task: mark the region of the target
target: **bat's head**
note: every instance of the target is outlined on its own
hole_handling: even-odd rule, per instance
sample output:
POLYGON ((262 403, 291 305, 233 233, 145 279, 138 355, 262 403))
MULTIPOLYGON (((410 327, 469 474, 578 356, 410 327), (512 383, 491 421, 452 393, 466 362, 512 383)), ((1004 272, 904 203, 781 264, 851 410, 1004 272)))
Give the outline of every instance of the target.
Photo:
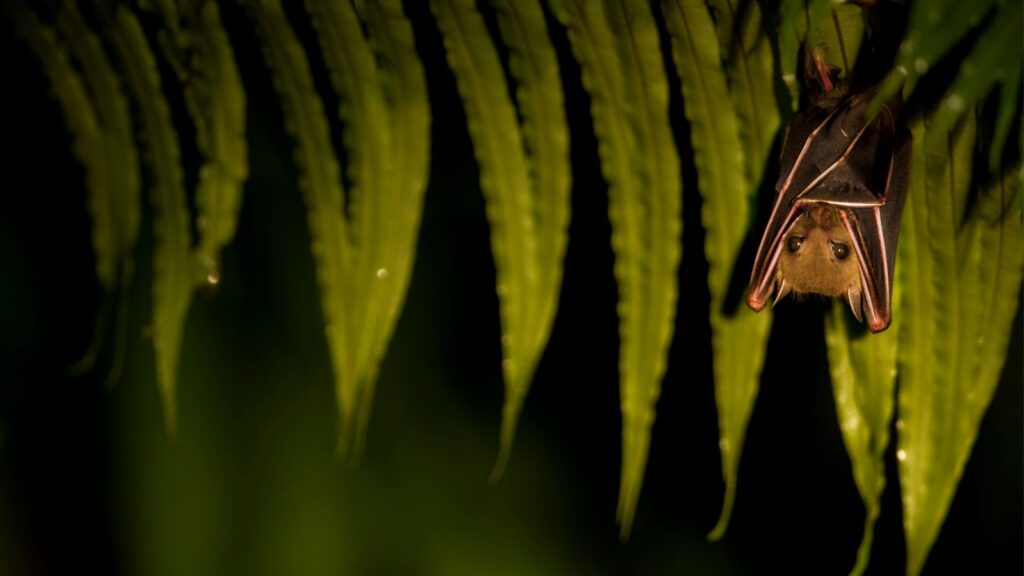
POLYGON ((805 205, 782 238, 775 270, 776 289, 775 302, 787 295, 818 294, 829 297, 843 297, 849 302, 855 315, 861 318, 861 300, 862 290, 860 264, 854 244, 837 208, 824 202, 818 202, 805 205))

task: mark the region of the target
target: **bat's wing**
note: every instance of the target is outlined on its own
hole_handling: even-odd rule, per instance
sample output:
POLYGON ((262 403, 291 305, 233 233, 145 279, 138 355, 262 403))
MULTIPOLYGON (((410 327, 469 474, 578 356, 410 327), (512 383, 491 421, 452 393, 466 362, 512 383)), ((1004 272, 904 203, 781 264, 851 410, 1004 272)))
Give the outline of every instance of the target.
POLYGON ((862 291, 862 303, 850 302, 855 311, 862 309, 867 325, 872 332, 879 332, 886 329, 891 321, 891 297, 900 220, 909 184, 909 173, 911 146, 911 138, 905 129, 900 129, 892 140, 895 148, 889 156, 890 160, 885 178, 883 203, 877 206, 853 207, 839 213, 852 239, 860 264, 862 291))

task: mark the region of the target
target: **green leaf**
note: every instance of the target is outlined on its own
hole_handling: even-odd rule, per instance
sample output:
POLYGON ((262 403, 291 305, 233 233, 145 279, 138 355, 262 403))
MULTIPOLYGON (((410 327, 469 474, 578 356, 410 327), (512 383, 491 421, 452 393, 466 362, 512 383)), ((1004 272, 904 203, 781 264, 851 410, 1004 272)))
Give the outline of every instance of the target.
POLYGON ((349 2, 333 3, 308 0, 307 4, 333 84, 340 98, 339 116, 345 125, 344 142, 349 163, 348 170, 352 184, 349 194, 349 233, 344 239, 351 257, 344 263, 346 299, 343 328, 354 364, 347 370, 357 390, 355 419, 345 418, 341 441, 342 451, 351 450, 356 458, 361 450, 378 372, 407 290, 416 245, 429 152, 429 110, 422 67, 415 53, 411 28, 397 1, 372 3, 365 11, 370 37, 364 36, 360 16, 349 2), (385 62, 378 67, 374 44, 385 62))
POLYGON ((800 81, 797 77, 798 60, 802 57, 798 51, 802 43, 806 43, 807 48, 814 50, 830 65, 841 70, 844 77, 849 76, 855 67, 863 38, 865 25, 863 12, 860 7, 849 3, 836 3, 825 0, 782 0, 780 8, 780 27, 777 39, 779 50, 779 65, 784 83, 791 96, 792 111, 797 110, 799 103, 800 81))
MULTIPOLYGON (((50 27, 42 24, 34 12, 22 3, 12 2, 4 8, 14 21, 19 34, 36 53, 53 88, 53 93, 62 109, 73 137, 73 151, 85 170, 85 184, 88 195, 89 212, 92 218, 92 247, 96 260, 96 278, 105 290, 112 291, 130 277, 130 260, 138 223, 138 168, 130 126, 127 131, 127 145, 120 138, 125 132, 104 132, 104 121, 110 123, 128 119, 127 104, 95 36, 85 27, 70 41, 72 49, 84 63, 84 80, 72 65, 67 50, 57 39, 50 27), (122 186, 133 178, 129 191, 122 186), (125 161, 124 170, 119 170, 119 161, 125 161), (126 151, 124 156, 118 156, 119 151, 126 151)), ((70 373, 77 374, 91 369, 98 355, 102 336, 109 322, 111 296, 102 305, 89 347, 81 360, 71 367, 70 373)))
POLYGON ((222 25, 216 2, 203 2, 194 16, 194 26, 190 30, 194 43, 193 74, 185 85, 185 100, 196 129, 197 146, 203 158, 196 190, 198 244, 195 249, 200 283, 217 284, 220 278, 220 255, 223 248, 233 239, 242 202, 243 184, 248 176, 248 150, 245 138, 246 122, 246 98, 229 39, 222 25))
MULTIPOLYGON (((136 243, 141 217, 141 174, 130 107, 120 80, 104 49, 100 39, 86 23, 74 2, 63 2, 58 13, 56 25, 70 54, 79 65, 102 132, 103 146, 109 191, 91 196, 90 205, 94 229, 94 249, 97 259, 97 276, 107 290, 118 289, 120 294, 116 315, 115 347, 109 381, 116 382, 122 365, 127 327, 127 289, 133 274, 133 251, 136 243)), ((90 369, 98 354, 108 318, 104 310, 98 322, 92 344, 81 361, 72 370, 77 372, 90 369)))
POLYGON ((972 110, 996 88, 1000 86, 999 108, 989 165, 993 172, 998 171, 998 167, 1013 118, 1019 104, 1022 68, 1024 64, 1024 52, 1018 49, 1021 24, 1024 19, 1024 6, 1020 1, 1010 3, 1010 7, 998 13, 989 27, 980 35, 969 53, 960 64, 956 78, 945 94, 933 121, 935 131, 946 131, 961 118, 972 110))
POLYGON ((154 223, 155 242, 153 300, 153 340, 156 356, 158 382, 163 399, 166 424, 171 435, 176 432, 176 378, 186 314, 191 298, 195 268, 190 249, 189 215, 186 200, 178 139, 162 89, 157 65, 138 19, 124 6, 115 9, 111 38, 121 61, 121 66, 129 91, 138 109, 146 156, 152 175, 150 195, 155 208, 154 223))
POLYGON ((690 124, 699 185, 703 200, 702 219, 706 230, 705 251, 709 266, 713 360, 723 473, 726 489, 722 513, 709 538, 718 539, 725 533, 734 502, 739 462, 747 423, 757 392, 771 320, 770 312, 755 314, 744 306, 726 302, 740 249, 753 221, 751 206, 760 186, 771 145, 780 122, 772 84, 771 52, 756 3, 750 3, 744 13, 738 15, 736 3, 723 1, 712 3, 714 19, 702 2, 691 0, 663 1, 674 56, 683 91, 685 111, 690 124), (718 35, 714 35, 713 21, 718 23, 718 35))
POLYGON ((358 458, 363 442, 363 430, 357 423, 363 405, 369 403, 368 392, 374 380, 381 353, 377 350, 381 345, 378 329, 383 322, 381 292, 377 285, 385 282, 389 264, 384 253, 391 217, 387 210, 395 193, 394 174, 387 166, 392 136, 373 53, 363 34, 359 20, 350 2, 307 1, 306 5, 318 37, 333 86, 340 98, 339 116, 345 124, 343 143, 349 162, 350 188, 346 191, 349 217, 345 241, 351 258, 345 262, 343 279, 347 296, 343 306, 343 321, 339 326, 349 347, 347 354, 353 364, 346 369, 356 391, 354 412, 344 418, 340 448, 358 458), (378 279, 378 270, 384 271, 378 279))
POLYGON ((983 22, 996 5, 996 15, 990 21, 996 22, 1008 16, 1003 11, 1008 6, 1020 2, 1002 2, 995 0, 981 0, 966 2, 955 0, 932 0, 927 2, 913 2, 910 6, 909 22, 894 69, 886 78, 874 100, 875 106, 887 100, 902 88, 907 99, 912 93, 918 79, 947 54, 976 27, 983 22))
POLYGON ((314 257, 316 264, 329 351, 331 356, 339 412, 343 430, 351 428, 356 416, 359 390, 355 375, 354 343, 350 343, 345 324, 349 321, 345 319, 348 283, 346 274, 352 255, 346 241, 346 225, 342 209, 342 192, 338 163, 330 141, 328 125, 321 100, 315 90, 307 59, 277 0, 249 0, 244 3, 253 17, 275 88, 281 101, 286 129, 295 141, 295 161, 300 177, 299 185, 305 201, 314 257))
POLYGON ((779 67, 782 80, 790 96, 790 109, 793 113, 799 108, 800 96, 800 81, 797 76, 797 68, 801 38, 806 35, 806 20, 800 19, 801 15, 806 15, 805 6, 805 0, 781 0, 779 11, 779 29, 776 40, 778 45, 779 55, 779 67))
POLYGON ((389 130, 391 134, 391 148, 387 153, 393 173, 395 194, 388 197, 389 201, 382 209, 391 228, 379 230, 376 239, 385 245, 386 268, 378 268, 374 275, 384 286, 376 289, 382 293, 383 318, 379 325, 377 349, 371 359, 373 370, 360 412, 359 430, 365 430, 378 366, 393 332, 404 302, 412 272, 429 168, 431 115, 423 66, 416 52, 411 24, 404 14, 400 0, 380 0, 367 4, 364 12, 372 43, 381 63, 378 70, 385 102, 389 104, 389 130))
MULTIPOLYGON (((889 443, 889 428, 893 414, 900 316, 895 314, 894 323, 887 331, 880 334, 871 334, 852 317, 845 302, 836 299, 830 312, 825 319, 825 333, 833 391, 843 440, 852 465, 854 480, 866 509, 864 531, 856 562, 851 574, 861 574, 867 569, 873 538, 873 528, 880 512, 880 500, 885 484, 884 456, 889 443)), ((901 310, 900 291, 898 283, 894 294, 895 310, 901 310)))
POLYGON ((516 99, 520 113, 527 172, 534 210, 527 216, 534 219, 534 267, 537 276, 531 280, 531 292, 528 296, 531 314, 528 327, 522 336, 526 342, 502 342, 507 346, 524 348, 518 381, 508 380, 502 427, 501 451, 494 472, 495 478, 500 476, 510 454, 519 413, 535 369, 549 338, 557 307, 562 278, 570 209, 571 168, 569 162, 569 140, 560 73, 554 48, 549 38, 544 14, 539 0, 490 0, 496 10, 499 31, 510 53, 509 66, 516 83, 516 99))
MULTIPOLYGON (((760 184, 772 145, 780 125, 779 106, 775 98, 775 72, 771 45, 763 25, 761 12, 758 2, 740 2, 736 0, 710 0, 719 31, 719 47, 724 60, 732 99, 739 121, 741 141, 744 146, 745 172, 752 195, 760 184), (723 33, 726 26, 732 33, 723 33)), ((749 221, 741 213, 737 219, 738 227, 746 231, 749 221)))
MULTIPOLYGON (((74 3, 66 3, 60 12, 57 24, 69 52, 81 66, 85 92, 78 93, 79 89, 71 86, 54 86, 63 98, 82 98, 95 111, 89 113, 98 132, 89 144, 92 148, 86 152, 103 164, 104 184, 99 190, 90 186, 90 211, 94 222, 93 245, 96 254, 97 276, 103 286, 110 291, 117 288, 122 261, 130 256, 137 234, 139 219, 139 170, 128 104, 115 73, 104 52, 98 37, 91 31, 81 18, 74 3)), ((69 71, 77 77, 77 73, 69 67, 69 71)), ((64 56, 64 66, 70 66, 64 56)))
POLYGON ((530 295, 538 276, 536 252, 538 251, 534 203, 521 133, 498 55, 481 16, 471 0, 433 0, 430 5, 443 37, 449 66, 454 74, 466 114, 468 127, 480 173, 480 185, 485 198, 487 215, 491 230, 491 246, 496 269, 501 320, 503 363, 506 397, 501 455, 494 471, 495 478, 500 474, 507 458, 509 432, 504 427, 513 425, 538 358, 528 347, 532 315, 530 295))
POLYGON ((143 3, 143 9, 155 11, 161 19, 162 27, 157 36, 167 62, 176 72, 180 80, 186 107, 195 126, 197 147, 203 160, 199 170, 195 201, 197 209, 196 222, 198 241, 194 253, 197 264, 196 284, 216 285, 220 280, 220 253, 233 238, 242 199, 242 186, 248 175, 248 152, 245 137, 246 113, 246 98, 229 39, 222 25, 216 3, 191 1, 151 0, 143 3))
POLYGON ((856 5, 847 3, 838 4, 829 1, 815 0, 810 5, 807 11, 807 29, 805 41, 810 49, 819 51, 826 62, 842 71, 842 77, 848 77, 855 68, 864 33, 864 17, 862 8, 856 5))
MULTIPOLYGON (((674 59, 681 82, 685 112, 691 127, 691 137, 699 188, 703 198, 702 217, 707 233, 705 248, 710 267, 709 280, 713 300, 711 305, 714 327, 721 330, 724 318, 714 311, 722 307, 738 245, 743 233, 731 218, 729 207, 746 206, 750 185, 745 175, 746 163, 740 135, 738 114, 735 110, 711 16, 703 1, 695 0, 663 1, 663 10, 672 43, 674 59)), ((727 349, 720 332, 713 333, 716 356, 714 360, 720 419, 723 474, 726 482, 725 504, 716 538, 723 532, 734 501, 737 468, 746 419, 756 394, 757 374, 751 379, 726 381, 731 375, 723 373, 722 355, 727 349)), ((744 309, 741 313, 747 322, 762 325, 766 336, 771 313, 756 317, 744 309)))
POLYGON ((915 145, 912 188, 904 221, 900 266, 905 267, 906 313, 900 340, 900 382, 897 456, 903 493, 904 522, 907 544, 908 574, 919 574, 941 527, 1005 361, 1011 323, 1017 309, 1023 264, 1021 249, 1021 184, 1018 171, 1010 171, 970 205, 971 160, 976 133, 972 114, 951 131, 936 131, 929 116, 913 125, 915 145))
POLYGON ((677 294, 676 272, 681 252, 681 182, 678 159, 668 119, 668 88, 655 22, 646 1, 607 1, 602 3, 566 0, 551 3, 559 21, 568 28, 570 44, 582 69, 584 86, 590 95, 602 172, 609 186, 609 212, 615 256, 615 275, 619 292, 621 405, 623 420, 623 451, 618 516, 622 538, 629 536, 644 473, 657 400, 672 332, 677 294))
POLYGON ((558 66, 540 5, 536 1, 520 2, 493 0, 501 35, 509 49, 511 73, 517 84, 516 98, 523 123, 518 122, 498 54, 473 1, 442 0, 431 3, 465 109, 486 201, 497 273, 497 288, 501 310, 503 368, 506 390, 499 456, 492 477, 500 478, 509 458, 519 414, 539 360, 548 341, 560 291, 569 212, 570 177, 567 128, 558 66))

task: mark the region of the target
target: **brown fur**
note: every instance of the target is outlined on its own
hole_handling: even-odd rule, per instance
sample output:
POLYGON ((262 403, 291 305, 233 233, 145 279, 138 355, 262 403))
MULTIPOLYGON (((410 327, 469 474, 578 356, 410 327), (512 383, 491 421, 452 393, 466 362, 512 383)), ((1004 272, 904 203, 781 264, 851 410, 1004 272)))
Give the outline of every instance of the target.
POLYGON ((813 293, 831 297, 845 296, 852 285, 860 293, 860 282, 859 265, 852 241, 835 208, 827 204, 817 203, 807 207, 787 234, 784 242, 788 243, 791 237, 803 238, 802 244, 796 252, 790 252, 787 243, 783 245, 777 267, 777 277, 784 281, 794 294, 813 293), (839 244, 845 245, 849 255, 844 259, 837 258, 833 247, 839 244))

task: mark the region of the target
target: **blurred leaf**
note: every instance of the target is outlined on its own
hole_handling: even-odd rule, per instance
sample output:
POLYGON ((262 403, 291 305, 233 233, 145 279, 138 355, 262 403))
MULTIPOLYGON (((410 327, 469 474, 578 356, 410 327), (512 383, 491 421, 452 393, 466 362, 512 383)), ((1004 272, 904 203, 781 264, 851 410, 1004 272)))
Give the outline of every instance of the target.
POLYGON ((483 19, 472 0, 432 0, 431 8, 444 40, 449 66, 454 74, 466 114, 468 127, 480 173, 480 187, 485 196, 487 215, 491 231, 491 244, 496 270, 502 329, 503 369, 506 391, 501 453, 493 475, 498 478, 504 468, 518 412, 536 364, 537 353, 529 349, 533 285, 538 277, 536 254, 538 250, 534 203, 521 134, 498 54, 488 33, 483 19))
POLYGON ((306 3, 334 89, 340 98, 339 117, 344 123, 343 145, 347 155, 350 186, 346 191, 348 235, 343 238, 351 258, 343 263, 345 301, 338 304, 342 312, 338 329, 343 331, 350 363, 341 373, 352 381, 347 385, 355 390, 354 404, 344 408, 340 450, 358 457, 362 447, 364 430, 359 422, 359 414, 368 410, 377 369, 386 341, 380 342, 378 329, 384 323, 380 285, 387 281, 389 264, 384 253, 391 215, 387 211, 395 193, 394 174, 387 165, 392 137, 373 53, 363 34, 359 20, 350 1, 328 2, 313 0, 306 3))
POLYGON ((309 0, 307 4, 334 87, 340 98, 339 116, 345 125, 344 143, 352 186, 348 192, 348 235, 344 237, 351 258, 345 262, 345 299, 342 327, 353 363, 343 374, 357 391, 355 405, 345 408, 340 448, 358 457, 363 445, 377 374, 405 296, 413 260, 425 186, 429 144, 429 111, 422 68, 414 50, 411 29, 397 1, 375 3, 367 9, 372 37, 365 37, 359 15, 350 2, 333 3, 309 0), (381 46, 388 64, 379 67, 373 47, 374 41, 381 46), (396 72, 385 72, 390 65, 396 72))
POLYGON ((842 71, 841 77, 848 78, 855 68, 865 30, 863 9, 853 4, 814 0, 807 11, 807 29, 805 39, 808 48, 819 52, 828 64, 842 71))
POLYGON ((178 139, 162 89, 157 65, 138 20, 127 8, 120 6, 115 11, 110 35, 130 93, 138 109, 146 157, 152 174, 151 195, 155 210, 154 233, 156 243, 154 255, 153 316, 153 340, 156 356, 158 381, 163 399, 166 425, 173 436, 176 430, 176 379, 183 330, 196 273, 190 249, 189 215, 186 200, 178 139))
MULTIPOLYGON (((100 39, 86 23, 74 2, 63 2, 57 16, 56 25, 70 53, 81 68, 85 84, 95 108, 103 138, 103 151, 107 168, 109 192, 93 198, 90 204, 94 229, 94 250, 97 256, 97 275, 106 289, 120 291, 116 315, 115 348, 109 378, 112 383, 117 380, 122 366, 127 328, 127 289, 133 274, 133 251, 136 243, 141 217, 141 181, 140 168, 130 107, 119 78, 104 49, 100 39), (96 235, 111 239, 113 252, 108 255, 97 244, 96 235), (112 232, 102 232, 109 227, 112 232)), ((108 315, 102 312, 90 348, 71 371, 77 372, 90 369, 100 349, 108 315)))
POLYGON ((609 214, 612 226, 612 246, 615 253, 615 275, 619 292, 621 405, 623 421, 623 450, 618 516, 623 539, 629 534, 641 488, 661 379, 665 371, 667 349, 671 339, 677 294, 676 272, 681 252, 681 182, 678 159, 668 118, 668 86, 660 50, 657 28, 646 1, 589 3, 578 0, 551 1, 556 16, 567 29, 573 52, 581 65, 584 85, 591 98, 594 123, 603 175, 609 186, 609 214))
POLYGON ((958 120, 971 111, 991 93, 996 87, 1000 85, 999 107, 994 136, 990 151, 989 166, 993 173, 997 171, 1013 117, 1019 106, 1022 68, 1024 64, 1024 53, 1019 46, 1020 35, 1024 18, 1024 5, 1019 1, 1009 2, 1009 7, 997 11, 989 27, 979 36, 970 53, 960 64, 957 76, 945 94, 933 120, 934 130, 941 132, 948 131, 958 120))
MULTIPOLYGON (((20 2, 9 2, 4 9, 14 21, 18 33, 36 54, 51 85, 53 94, 63 110, 72 139, 73 153, 84 169, 89 211, 92 219, 92 248, 96 259, 95 270, 100 283, 108 292, 116 288, 123 259, 130 256, 131 245, 125 247, 122 242, 122 225, 131 225, 119 219, 118 202, 123 200, 127 208, 131 206, 132 198, 119 198, 114 184, 118 158, 115 139, 107 137, 101 124, 100 110, 107 115, 116 101, 92 97, 87 89, 103 88, 102 78, 96 76, 94 67, 86 68, 86 82, 72 64, 65 48, 50 27, 42 23, 31 9, 20 2)), ((70 370, 70 374, 78 374, 91 368, 95 362, 110 316, 108 296, 97 320, 91 344, 84 355, 70 370)), ((83 34, 80 41, 87 42, 91 38, 83 34)), ((137 196, 134 201, 137 209, 137 196)))
MULTIPOLYGON (((864 531, 856 563, 850 574, 864 574, 870 557, 874 525, 880 513, 881 497, 885 484, 884 456, 889 443, 889 430, 894 406, 897 348, 900 322, 899 315, 895 316, 893 325, 883 333, 871 335, 848 311, 847 303, 837 299, 825 319, 825 332, 833 390, 842 436, 852 464, 854 480, 866 510, 864 531)), ((902 308, 900 284, 896 284, 894 298, 897 309, 902 308)))
POLYGON ((799 107, 801 82, 797 77, 799 50, 802 43, 806 43, 807 48, 814 50, 830 65, 842 70, 842 76, 847 78, 854 68, 864 34, 864 20, 862 8, 849 3, 836 3, 824 0, 782 0, 780 8, 780 27, 777 40, 779 48, 779 65, 783 81, 791 97, 791 107, 794 112, 799 107))
POLYGON ((521 127, 533 212, 522 215, 534 219, 532 240, 535 276, 530 278, 530 291, 525 299, 530 315, 521 334, 502 333, 505 357, 514 363, 505 367, 507 388, 502 427, 501 451, 494 472, 494 477, 499 477, 508 460, 514 439, 517 419, 535 369, 548 340, 557 308, 561 285, 570 211, 571 168, 569 162, 569 139, 560 74, 555 50, 549 38, 543 10, 539 0, 490 0, 496 10, 500 34, 509 50, 509 67, 516 84, 516 99, 522 122, 521 127))
MULTIPOLYGON (((903 88, 905 98, 909 98, 919 78, 944 57, 976 27, 988 18, 989 25, 1007 16, 1008 5, 1019 4, 1019 0, 981 0, 966 2, 955 0, 931 0, 910 3, 909 21, 894 69, 885 80, 874 100, 877 105, 891 98, 899 89, 903 88), (993 18, 990 13, 994 5, 996 10, 993 18)), ((1016 23, 1019 30, 1019 17, 1016 23)))
POLYGON ((1006 356, 1010 327, 1017 308, 1022 275, 1021 228, 1021 185, 1017 170, 1009 172, 990 189, 981 192, 975 204, 968 208, 971 162, 975 133, 973 115, 950 132, 936 132, 929 116, 913 125, 915 147, 912 188, 904 221, 901 263, 906 269, 906 318, 900 338, 899 362, 901 375, 897 454, 903 491, 904 525, 907 540, 908 574, 919 574, 944 520, 1006 356))
POLYGON ((390 149, 383 151, 385 159, 384 172, 393 178, 390 191, 384 190, 376 202, 381 225, 374 230, 374 242, 382 244, 380 267, 367 280, 375 286, 368 291, 380 298, 379 317, 368 322, 376 328, 374 346, 370 353, 370 374, 357 425, 358 435, 362 436, 366 428, 378 368, 387 348, 404 303, 412 272, 430 163, 430 136, 431 114, 423 66, 417 54, 411 24, 403 13, 401 0, 381 0, 367 3, 363 12, 369 35, 369 41, 379 61, 378 76, 387 110, 387 129, 390 135, 390 149))
POLYGON ((365 8, 366 27, 372 38, 367 38, 355 8, 349 3, 307 2, 333 85, 341 100, 340 116, 345 124, 344 140, 352 185, 346 219, 338 164, 329 136, 329 127, 302 48, 276 0, 251 1, 246 4, 253 15, 285 114, 286 127, 296 141, 296 158, 313 244, 341 423, 339 451, 358 457, 363 445, 377 374, 401 308, 412 268, 428 165, 430 117, 422 68, 415 53, 411 28, 397 1, 377 2, 365 8))
POLYGON ((220 280, 220 252, 234 237, 242 196, 242 185, 248 175, 248 152, 245 137, 246 113, 246 98, 229 39, 223 28, 216 3, 193 0, 151 0, 155 6, 143 2, 143 7, 155 10, 161 18, 163 28, 156 34, 167 60, 180 79, 186 107, 195 125, 197 147, 203 158, 195 194, 198 241, 194 253, 197 263, 196 284, 216 285, 220 280))
POLYGON ((805 0, 781 0, 779 8, 779 29, 776 40, 779 48, 779 68, 782 80, 790 96, 790 109, 794 112, 799 108, 800 98, 800 81, 797 76, 799 47, 800 47, 800 38, 806 34, 806 21, 801 19, 801 15, 805 15, 805 0))
POLYGON ((101 147, 93 153, 103 155, 109 182, 106 190, 90 199, 90 209, 94 223, 93 236, 93 247, 96 253, 96 274, 105 290, 116 290, 121 279, 119 273, 130 259, 138 234, 140 177, 130 111, 121 83, 97 36, 87 26, 74 1, 60 4, 56 25, 61 37, 81 68, 84 81, 95 110, 101 135, 101 147), (102 243, 97 236, 106 238, 102 243))
POLYGON ((247 0, 244 4, 250 11, 263 47, 264 55, 282 106, 286 129, 295 141, 295 161, 299 174, 299 185, 304 197, 313 253, 316 263, 325 328, 335 381, 336 394, 343 427, 351 427, 356 415, 360 391, 354 375, 355 361, 353 350, 358 343, 349 342, 345 302, 353 296, 348 292, 347 270, 353 257, 351 249, 346 241, 346 224, 343 214, 339 166, 330 140, 328 125, 320 98, 315 90, 307 59, 277 0, 247 0))
POLYGON ((242 202, 243 184, 248 176, 248 153, 246 139, 246 98, 229 39, 222 26, 216 2, 203 2, 194 15, 194 26, 191 31, 194 39, 193 76, 185 83, 185 101, 195 125, 198 148, 203 157, 196 193, 198 243, 195 254, 199 265, 200 283, 217 284, 220 278, 220 252, 233 239, 242 202))

